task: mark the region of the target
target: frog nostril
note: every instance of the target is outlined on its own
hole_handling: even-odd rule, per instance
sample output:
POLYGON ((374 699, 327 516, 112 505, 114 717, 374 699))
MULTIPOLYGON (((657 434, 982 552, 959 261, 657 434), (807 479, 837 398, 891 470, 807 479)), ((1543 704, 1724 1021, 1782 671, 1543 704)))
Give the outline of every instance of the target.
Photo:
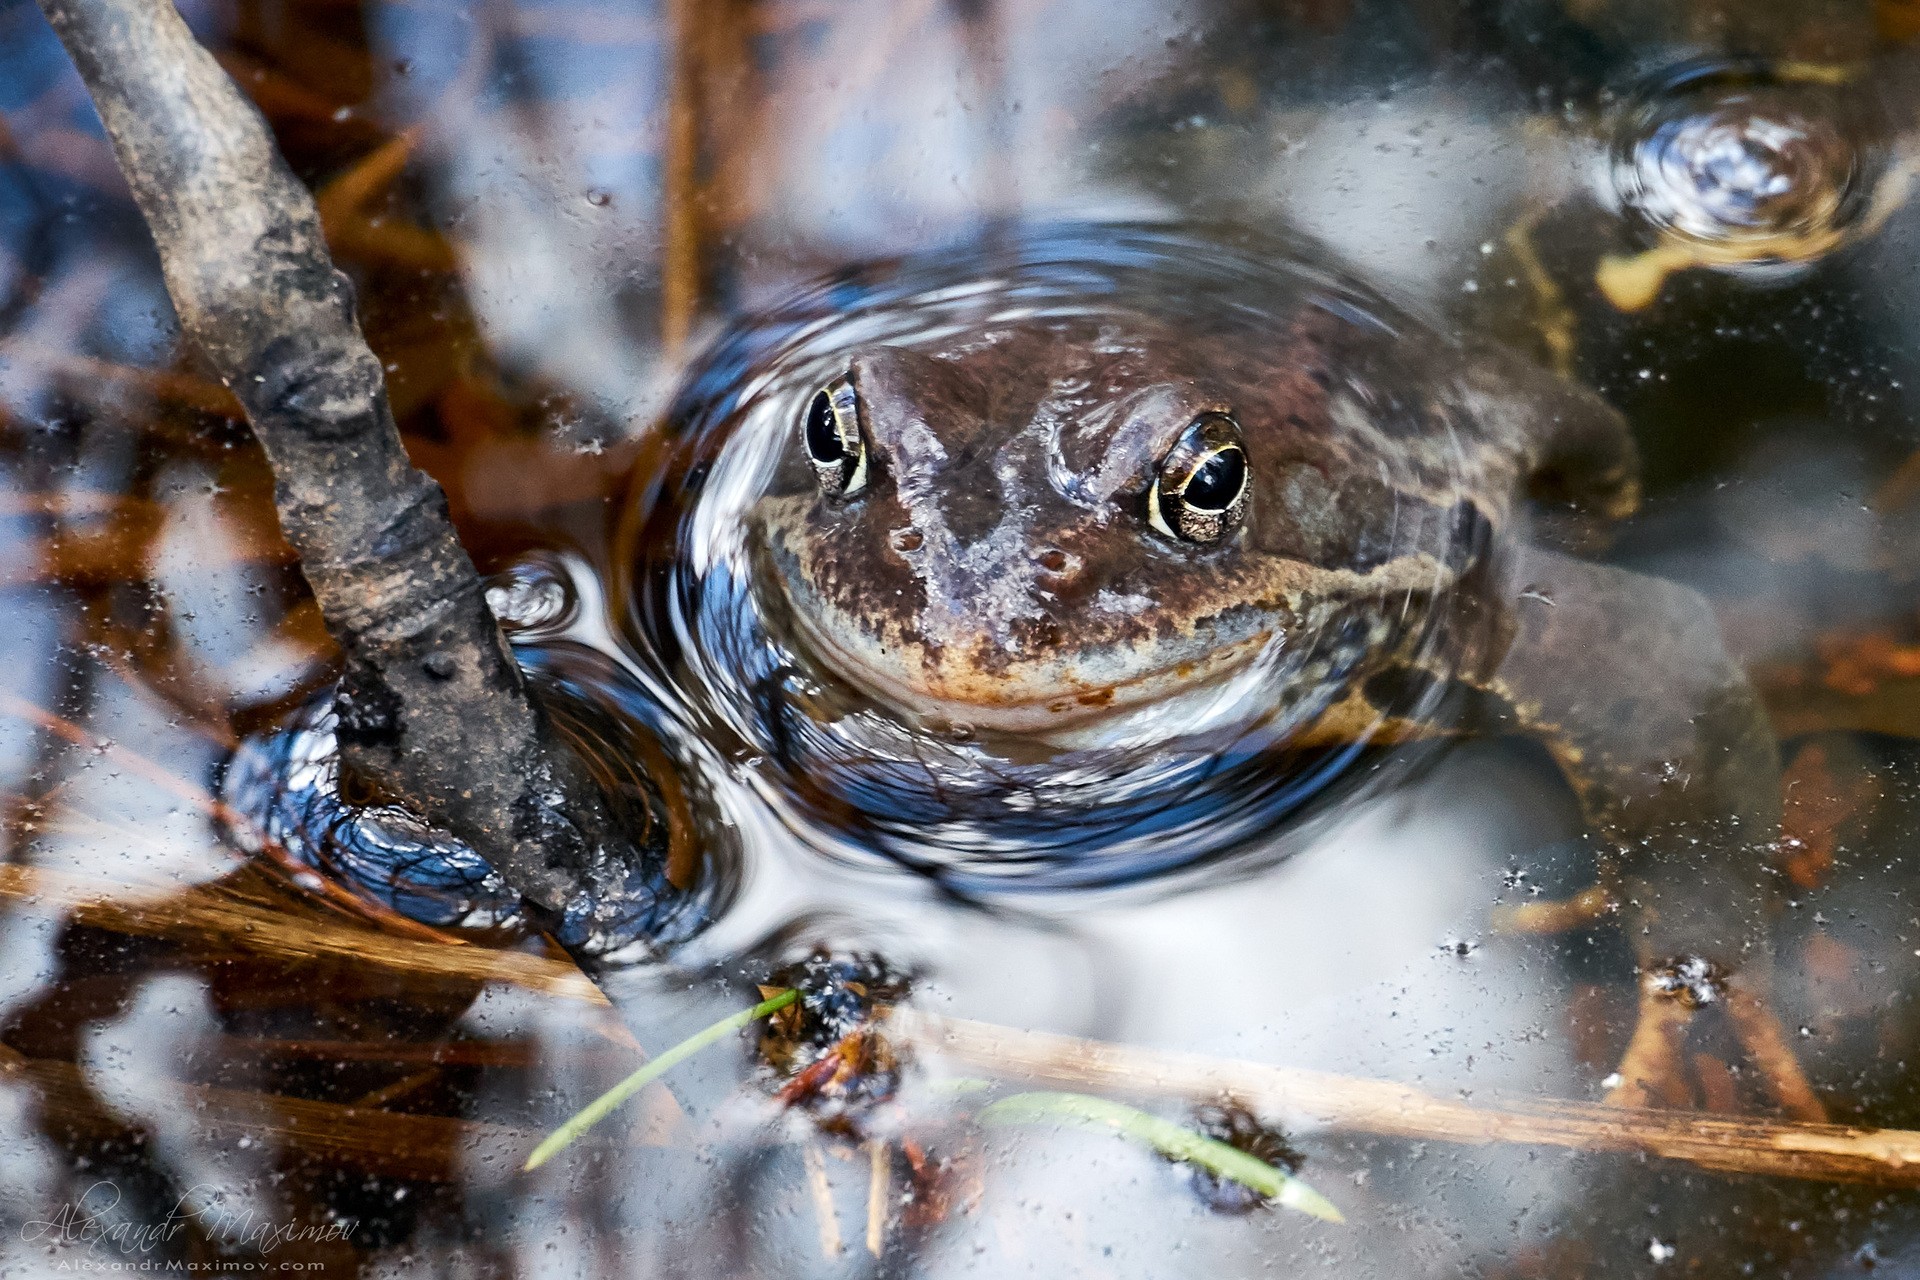
POLYGON ((1051 574, 1067 574, 1078 568, 1080 562, 1079 557, 1058 548, 1048 548, 1035 555, 1035 562, 1042 569, 1051 574))

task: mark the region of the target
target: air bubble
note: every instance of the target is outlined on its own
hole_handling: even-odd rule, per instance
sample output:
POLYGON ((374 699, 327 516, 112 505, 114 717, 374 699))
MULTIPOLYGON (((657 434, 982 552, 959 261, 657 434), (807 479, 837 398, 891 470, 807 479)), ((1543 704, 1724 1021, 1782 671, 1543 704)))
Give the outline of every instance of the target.
POLYGON ((573 616, 577 602, 571 580, 562 564, 550 557, 538 556, 521 561, 487 579, 486 594, 487 604, 503 627, 515 632, 564 626, 573 616))

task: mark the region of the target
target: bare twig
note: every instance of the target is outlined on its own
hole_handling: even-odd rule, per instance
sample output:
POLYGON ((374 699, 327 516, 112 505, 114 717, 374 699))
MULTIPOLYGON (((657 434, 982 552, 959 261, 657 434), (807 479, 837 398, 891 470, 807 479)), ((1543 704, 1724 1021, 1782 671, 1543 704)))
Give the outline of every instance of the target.
POLYGON ((543 719, 485 604, 481 582, 455 536, 440 489, 409 463, 396 432, 378 362, 361 336, 349 285, 328 259, 313 199, 280 158, 261 119, 165 0, 44 0, 41 6, 81 71, 157 247, 181 322, 240 401, 274 468, 279 517, 345 660, 337 697, 343 760, 351 771, 472 844, 551 922, 592 903, 633 896, 629 874, 658 851, 636 851, 620 831, 599 788, 543 719))

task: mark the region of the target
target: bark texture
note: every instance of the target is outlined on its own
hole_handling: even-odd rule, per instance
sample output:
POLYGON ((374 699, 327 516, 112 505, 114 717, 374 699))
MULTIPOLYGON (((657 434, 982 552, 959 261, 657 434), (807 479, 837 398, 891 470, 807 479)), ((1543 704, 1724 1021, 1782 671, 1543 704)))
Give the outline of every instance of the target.
POLYGON ((241 403, 274 469, 277 513, 346 662, 337 695, 343 764, 379 791, 412 807, 486 856, 550 925, 590 913, 601 896, 631 899, 637 872, 661 853, 632 847, 615 823, 603 794, 543 717, 485 602, 483 585, 454 532, 440 487, 409 463, 388 405, 381 366, 361 335, 350 285, 327 255, 313 198, 282 160, 260 115, 195 39, 169 0, 41 0, 41 7, 80 70, 159 250, 168 288, 184 327, 241 403))

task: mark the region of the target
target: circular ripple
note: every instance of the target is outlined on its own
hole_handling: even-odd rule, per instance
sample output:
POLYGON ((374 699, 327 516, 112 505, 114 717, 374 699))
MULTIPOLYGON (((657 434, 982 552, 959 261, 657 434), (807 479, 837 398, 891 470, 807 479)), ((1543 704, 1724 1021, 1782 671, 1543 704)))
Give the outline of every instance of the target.
MULTIPOLYGON (((534 922, 510 883, 474 848, 399 805, 376 802, 344 786, 331 690, 322 691, 276 728, 246 738, 225 766, 221 789, 225 831, 237 847, 294 871, 294 883, 318 889, 320 876, 373 907, 429 926, 511 937, 544 926, 571 951, 605 961, 645 959, 686 940, 712 919, 734 893, 738 867, 737 847, 706 795, 685 785, 682 762, 666 750, 657 727, 658 708, 597 654, 562 638, 544 646, 516 645, 515 653, 553 724, 596 781, 636 854, 629 865, 606 865, 583 875, 583 889, 560 920, 534 922)), ((547 570, 534 569, 523 580, 549 581, 547 570)))
MULTIPOLYGON (((1460 472, 1458 449, 1485 426, 1453 411, 1430 375, 1466 357, 1379 296, 1320 267, 1305 245, 1142 225, 1089 224, 1021 229, 983 243, 850 270, 737 322, 694 368, 671 416, 678 449, 628 510, 610 583, 614 617, 635 661, 675 687, 698 731, 742 760, 757 797, 801 843, 831 858, 905 866, 960 894, 1102 887, 1199 868, 1231 852, 1277 851, 1281 819, 1363 773, 1350 768, 1367 735, 1307 744, 1299 733, 1366 676, 1370 656, 1395 645, 1426 651, 1449 604, 1423 595, 1388 609, 1317 607, 1228 678, 1081 723, 1059 738, 929 717, 837 672, 793 615, 756 517, 811 396, 864 348, 950 350, 1020 325, 1099 342, 1133 331, 1203 334, 1221 385, 1250 399, 1277 376, 1309 376, 1275 352, 1309 360, 1304 331, 1329 344, 1314 369, 1342 408, 1329 434, 1369 459, 1354 476, 1383 475, 1384 492, 1348 563, 1362 568, 1405 556, 1457 571, 1481 549, 1459 517, 1482 487, 1460 472)), ((1402 689, 1393 712, 1417 720, 1443 692, 1449 654, 1430 654, 1435 680, 1402 689)), ((1078 481, 1064 473, 1051 481, 1064 494, 1078 481)), ((1086 387, 1055 384, 1063 397, 1086 387)))
POLYGON ((1610 176, 1621 205, 1655 238, 1677 239, 1718 252, 1730 261, 1792 260, 1816 255, 1838 242, 1861 217, 1882 168, 1880 132, 1860 96, 1825 78, 1791 77, 1757 64, 1689 64, 1652 82, 1631 100, 1615 128, 1610 176))

